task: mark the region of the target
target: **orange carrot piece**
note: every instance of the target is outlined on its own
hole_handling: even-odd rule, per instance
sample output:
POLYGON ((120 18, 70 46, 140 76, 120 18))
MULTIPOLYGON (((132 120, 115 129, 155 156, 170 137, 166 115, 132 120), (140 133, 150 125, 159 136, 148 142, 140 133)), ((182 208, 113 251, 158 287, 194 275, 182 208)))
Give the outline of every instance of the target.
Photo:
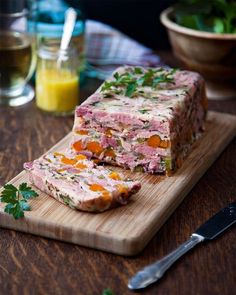
POLYGON ((90 190, 95 191, 104 191, 105 189, 102 185, 98 184, 92 184, 91 186, 90 184, 90 188, 89 186, 90 190))
POLYGON ((80 141, 75 141, 77 142, 73 143, 73 147, 75 151, 80 151, 84 149, 81 141, 79 140, 80 141))
POLYGON ((92 142, 88 142, 87 145, 87 149, 92 152, 96 154, 100 154, 103 150, 102 146, 97 142, 95 141, 90 141, 92 142))
POLYGON ((75 158, 78 160, 85 160, 88 158, 86 156, 82 154, 78 154, 78 156, 77 154, 75 158))
POLYGON ((76 134, 83 135, 88 135, 89 133, 89 131, 87 130, 79 130, 75 131, 76 134))
POLYGON ((64 158, 64 154, 63 154, 59 152, 54 152, 54 156, 63 156, 64 158))
POLYGON ((122 194, 128 195, 126 194, 128 194, 128 190, 127 189, 124 185, 120 184, 117 185, 118 191, 122 194))
POLYGON ((106 190, 102 192, 103 201, 105 201, 106 202, 111 200, 112 198, 111 199, 111 194, 106 190))
POLYGON ((109 157, 113 159, 115 159, 116 155, 114 151, 115 150, 109 149, 107 149, 104 153, 104 157, 109 157))
POLYGON ((109 176, 111 179, 116 180, 121 180, 121 178, 119 174, 113 171, 113 172, 110 173, 109 176))
POLYGON ((58 169, 57 172, 60 172, 58 173, 66 171, 66 169, 58 169))
POLYGON ((168 140, 161 140, 160 144, 159 145, 160 148, 168 148, 170 145, 170 141, 168 140))
POLYGON ((160 136, 156 135, 152 135, 151 137, 147 139, 147 142, 148 146, 155 148, 159 147, 161 141, 160 136))
POLYGON ((87 167, 88 166, 82 163, 77 163, 75 166, 75 168, 82 169, 86 169, 87 167))
POLYGON ((66 157, 62 157, 61 160, 61 162, 65 164, 72 165, 76 164, 77 160, 68 158, 66 157))

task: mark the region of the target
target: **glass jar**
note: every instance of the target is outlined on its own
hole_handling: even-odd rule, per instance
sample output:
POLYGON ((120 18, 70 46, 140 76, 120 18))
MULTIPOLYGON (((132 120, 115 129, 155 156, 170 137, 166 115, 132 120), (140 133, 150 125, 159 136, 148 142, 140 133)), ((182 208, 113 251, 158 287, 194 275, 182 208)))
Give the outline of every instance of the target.
POLYGON ((36 103, 37 107, 46 112, 56 115, 69 115, 73 113, 76 106, 79 102, 79 79, 77 70, 78 68, 78 56, 77 51, 74 47, 70 47, 66 50, 61 50, 58 43, 48 42, 46 44, 42 44, 38 50, 38 55, 36 75, 36 103))
MULTIPOLYGON (((65 12, 69 7, 65 1, 61 0, 37 0, 37 24, 36 28, 37 34, 38 46, 40 47, 42 42, 60 42, 62 36, 64 23, 65 19, 65 12)), ((78 57, 79 61, 78 65, 78 71, 80 75, 80 84, 84 78, 85 64, 85 18, 82 11, 83 10, 76 8, 77 17, 72 37, 71 42, 78 51, 78 57)), ((78 1, 77 4, 78 7, 78 1)))

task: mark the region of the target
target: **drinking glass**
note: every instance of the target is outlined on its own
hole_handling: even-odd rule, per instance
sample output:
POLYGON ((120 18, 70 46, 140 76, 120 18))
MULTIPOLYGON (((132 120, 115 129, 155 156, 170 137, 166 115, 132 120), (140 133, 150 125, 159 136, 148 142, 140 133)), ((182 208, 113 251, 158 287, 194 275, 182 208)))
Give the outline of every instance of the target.
POLYGON ((34 53, 35 13, 36 9, 36 1, 30 0, 10 0, 4 1, 0 0, 0 105, 18 106, 26 103, 33 99, 34 95, 34 90, 28 83, 34 71, 36 62, 36 57, 34 53))

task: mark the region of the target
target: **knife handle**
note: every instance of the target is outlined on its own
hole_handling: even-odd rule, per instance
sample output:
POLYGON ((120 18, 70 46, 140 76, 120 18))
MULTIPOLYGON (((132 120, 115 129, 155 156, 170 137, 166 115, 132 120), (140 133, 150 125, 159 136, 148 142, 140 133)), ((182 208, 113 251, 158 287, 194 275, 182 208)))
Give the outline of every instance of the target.
POLYGON ((204 239, 203 237, 197 234, 192 234, 190 238, 169 254, 160 260, 152 264, 147 266, 142 270, 137 273, 129 282, 128 287, 133 290, 136 289, 144 288, 154 282, 161 278, 166 271, 166 270, 170 268, 171 265, 183 255, 204 239))
POLYGON ((155 274, 160 278, 171 265, 183 255, 191 249, 196 245, 203 240, 203 237, 193 234, 188 240, 183 243, 177 248, 166 256, 160 260, 154 263, 155 269, 155 274))

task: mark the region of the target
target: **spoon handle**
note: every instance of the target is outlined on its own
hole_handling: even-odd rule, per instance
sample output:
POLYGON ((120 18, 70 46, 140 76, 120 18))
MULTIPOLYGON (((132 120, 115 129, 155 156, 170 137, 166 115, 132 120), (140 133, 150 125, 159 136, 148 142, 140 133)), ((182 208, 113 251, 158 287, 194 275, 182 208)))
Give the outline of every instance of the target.
POLYGON ((68 8, 65 14, 65 22, 64 24, 62 38, 60 48, 62 50, 66 50, 68 46, 71 39, 72 34, 76 20, 77 15, 76 11, 72 8, 68 8))

